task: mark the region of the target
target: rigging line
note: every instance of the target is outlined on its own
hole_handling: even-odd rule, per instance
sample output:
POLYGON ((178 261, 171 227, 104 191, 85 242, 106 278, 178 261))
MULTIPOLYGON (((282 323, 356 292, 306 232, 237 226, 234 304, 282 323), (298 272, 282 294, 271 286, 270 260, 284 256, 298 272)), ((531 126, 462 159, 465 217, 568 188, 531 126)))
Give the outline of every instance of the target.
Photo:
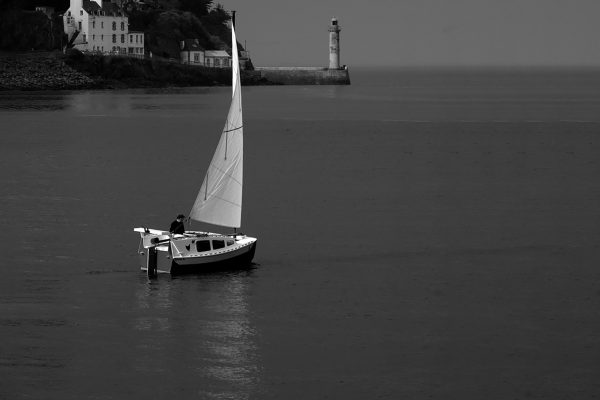
POLYGON ((206 202, 207 198, 207 194, 208 180, 208 172, 207 170, 206 177, 205 194, 204 199, 206 202))
POLYGON ((241 129, 243 128, 243 125, 241 125, 241 126, 227 130, 222 131, 225 133, 226 133, 241 129))
MULTIPOLYGON (((227 171, 217 167, 216 164, 211 163, 210 166, 219 172, 221 172, 224 176, 228 177, 240 185, 242 185, 242 183, 235 178, 232 174, 233 173, 227 172, 227 171)), ((208 176, 208 172, 207 170, 207 174, 208 176)))
POLYGON ((213 198, 216 198, 222 201, 230 204, 237 207, 241 208, 241 204, 236 203, 219 196, 214 195, 213 198))

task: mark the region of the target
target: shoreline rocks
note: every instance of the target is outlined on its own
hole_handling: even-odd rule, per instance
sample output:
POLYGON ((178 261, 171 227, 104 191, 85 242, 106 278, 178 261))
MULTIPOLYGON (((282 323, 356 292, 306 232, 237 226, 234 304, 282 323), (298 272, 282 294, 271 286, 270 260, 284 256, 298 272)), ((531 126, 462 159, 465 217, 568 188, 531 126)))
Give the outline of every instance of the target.
POLYGON ((32 53, 30 54, 2 54, 0 57, 0 90, 47 90, 90 89, 97 85, 96 81, 66 65, 63 59, 55 53, 32 53))

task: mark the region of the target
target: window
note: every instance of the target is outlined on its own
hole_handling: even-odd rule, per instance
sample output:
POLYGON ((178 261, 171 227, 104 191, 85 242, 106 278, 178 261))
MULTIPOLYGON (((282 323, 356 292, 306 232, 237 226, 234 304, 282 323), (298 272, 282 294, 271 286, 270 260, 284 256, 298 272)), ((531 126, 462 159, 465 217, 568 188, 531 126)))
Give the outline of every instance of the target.
POLYGON ((134 49, 133 47, 129 47, 128 50, 129 53, 132 54, 134 53, 134 49))
POLYGON ((102 30, 104 27, 104 23, 105 22, 101 21, 101 26, 102 30))
POLYGON ((230 240, 227 240, 226 244, 228 245, 226 246, 230 246, 234 245, 235 241, 234 243, 234 240, 228 239, 230 240))
POLYGON ((95 21, 93 21, 92 24, 92 28, 95 29, 95 21))
POLYGON ((197 63, 199 62, 199 55, 198 53, 194 53, 194 62, 197 63))
POLYGON ((216 58, 214 61, 214 66, 216 67, 220 67, 220 59, 216 58))
POLYGON ((80 10, 80 14, 82 17, 83 13, 83 10, 80 10))
POLYGON ((112 26, 112 30, 115 31, 116 29, 116 23, 117 22, 113 21, 112 26))
POLYGON ((215 250, 220 249, 225 247, 225 243, 224 240, 212 240, 213 250, 215 250))
POLYGON ((92 41, 95 41, 95 34, 93 34, 92 37, 92 41))
POLYGON ((125 35, 123 34, 121 34, 121 43, 125 43, 125 35))
POLYGON ((211 251, 210 245, 210 241, 208 240, 200 240, 196 242, 196 250, 199 252, 211 251))
POLYGON ((130 43, 133 43, 133 35, 130 35, 130 43))
POLYGON ((84 44, 86 41, 86 34, 83 34, 83 38, 82 36, 83 40, 84 44))
POLYGON ((78 23, 78 28, 80 32, 82 29, 82 23, 80 20, 78 23))
POLYGON ((139 35, 135 35, 136 39, 136 43, 138 43, 139 35))
POLYGON ((125 30, 125 26, 124 22, 121 22, 121 30, 124 31, 125 30))
POLYGON ((116 38, 116 34, 113 34, 112 37, 112 42, 115 43, 116 43, 117 39, 116 38))
POLYGON ((101 38, 102 42, 104 40, 104 36, 102 33, 101 38))

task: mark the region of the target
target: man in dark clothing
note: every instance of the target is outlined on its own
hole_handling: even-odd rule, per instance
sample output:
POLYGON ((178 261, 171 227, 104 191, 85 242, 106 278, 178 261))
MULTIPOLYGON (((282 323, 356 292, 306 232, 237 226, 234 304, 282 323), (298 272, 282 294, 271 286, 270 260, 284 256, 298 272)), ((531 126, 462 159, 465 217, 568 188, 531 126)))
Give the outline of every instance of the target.
POLYGON ((176 220, 172 222, 170 228, 169 232, 175 234, 182 234, 185 232, 184 221, 185 216, 181 214, 179 214, 176 219, 176 220))

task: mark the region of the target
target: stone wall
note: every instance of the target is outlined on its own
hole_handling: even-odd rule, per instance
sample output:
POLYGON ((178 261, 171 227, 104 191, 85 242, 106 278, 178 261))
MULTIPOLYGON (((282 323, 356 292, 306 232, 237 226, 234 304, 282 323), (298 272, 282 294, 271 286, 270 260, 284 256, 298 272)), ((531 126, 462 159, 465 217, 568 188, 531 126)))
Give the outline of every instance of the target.
POLYGON ((260 73, 262 79, 266 80, 271 83, 286 85, 346 85, 350 84, 349 72, 347 68, 341 69, 333 69, 314 67, 256 67, 255 71, 260 73))

